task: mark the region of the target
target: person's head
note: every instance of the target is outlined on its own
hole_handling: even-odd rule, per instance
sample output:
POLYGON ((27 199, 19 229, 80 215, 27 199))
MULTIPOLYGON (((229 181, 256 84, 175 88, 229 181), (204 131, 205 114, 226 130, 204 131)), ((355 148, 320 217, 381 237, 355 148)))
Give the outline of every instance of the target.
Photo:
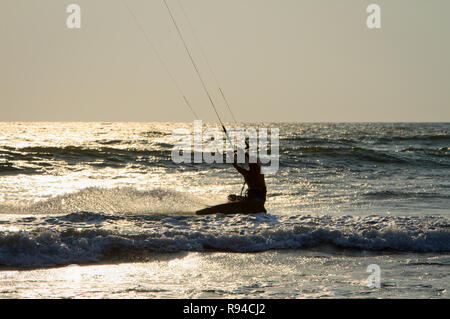
POLYGON ((249 170, 253 172, 258 172, 260 171, 260 167, 258 163, 249 163, 249 170))

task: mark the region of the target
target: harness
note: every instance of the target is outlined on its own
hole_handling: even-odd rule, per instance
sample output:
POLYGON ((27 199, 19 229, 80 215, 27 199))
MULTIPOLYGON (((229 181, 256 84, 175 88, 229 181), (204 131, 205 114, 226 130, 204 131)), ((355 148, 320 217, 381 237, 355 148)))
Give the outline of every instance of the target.
POLYGON ((247 198, 252 200, 256 200, 265 202, 266 200, 266 196, 267 192, 266 187, 255 187, 253 188, 249 188, 247 191, 247 198))

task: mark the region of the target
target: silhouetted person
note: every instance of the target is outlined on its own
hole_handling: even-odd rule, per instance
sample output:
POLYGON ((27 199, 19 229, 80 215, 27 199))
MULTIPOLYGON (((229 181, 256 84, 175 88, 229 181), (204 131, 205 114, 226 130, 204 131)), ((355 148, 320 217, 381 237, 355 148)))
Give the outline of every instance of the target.
POLYGON ((261 172, 261 166, 259 162, 255 163, 249 163, 249 168, 248 170, 241 167, 234 160, 233 164, 234 168, 243 176, 248 187, 246 196, 241 196, 231 195, 227 198, 231 201, 252 201, 252 203, 262 208, 262 211, 266 212, 264 205, 266 198, 266 193, 267 193, 264 176, 261 172))

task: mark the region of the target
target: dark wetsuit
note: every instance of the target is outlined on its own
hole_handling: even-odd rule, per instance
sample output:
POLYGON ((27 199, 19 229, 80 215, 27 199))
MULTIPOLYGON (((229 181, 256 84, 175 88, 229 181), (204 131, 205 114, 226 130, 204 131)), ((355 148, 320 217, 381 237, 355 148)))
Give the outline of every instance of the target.
POLYGON ((266 196, 267 192, 265 185, 264 187, 257 187, 249 188, 247 191, 247 196, 246 196, 248 199, 262 201, 262 204, 264 204, 266 200, 266 196))
POLYGON ((253 207, 260 207, 261 211, 266 212, 264 206, 266 199, 267 190, 265 185, 264 176, 261 172, 260 165, 256 164, 248 170, 244 169, 240 167, 234 162, 233 165, 243 176, 248 187, 247 193, 245 197, 236 196, 234 200, 243 200, 248 202, 253 207))

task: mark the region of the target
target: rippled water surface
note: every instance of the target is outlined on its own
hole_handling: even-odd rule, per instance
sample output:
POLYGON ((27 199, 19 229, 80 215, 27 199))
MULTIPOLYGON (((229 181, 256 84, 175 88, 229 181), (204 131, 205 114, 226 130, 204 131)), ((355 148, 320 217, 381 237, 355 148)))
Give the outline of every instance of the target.
MULTIPOLYGON (((448 297, 450 237, 450 123, 402 123, 242 124, 241 127, 279 128, 280 132, 280 167, 278 173, 265 176, 268 189, 267 214, 195 217, 194 211, 205 206, 226 201, 227 194, 241 192, 242 179, 229 164, 174 164, 169 156, 176 140, 171 135, 175 128, 192 128, 192 123, 0 123, 0 264, 3 268, 0 286, 1 297, 293 297, 448 297), (365 286, 367 265, 380 264, 384 280, 381 288, 373 291, 365 286), (75 271, 78 290, 64 290, 64 285, 75 280, 66 273, 75 271), (188 268, 197 279, 196 284, 183 280, 188 268), (118 282, 114 287, 107 283, 115 276, 118 282), (48 289, 36 286, 36 282, 46 283, 48 289)), ((203 127, 215 127, 214 122, 203 127)))

